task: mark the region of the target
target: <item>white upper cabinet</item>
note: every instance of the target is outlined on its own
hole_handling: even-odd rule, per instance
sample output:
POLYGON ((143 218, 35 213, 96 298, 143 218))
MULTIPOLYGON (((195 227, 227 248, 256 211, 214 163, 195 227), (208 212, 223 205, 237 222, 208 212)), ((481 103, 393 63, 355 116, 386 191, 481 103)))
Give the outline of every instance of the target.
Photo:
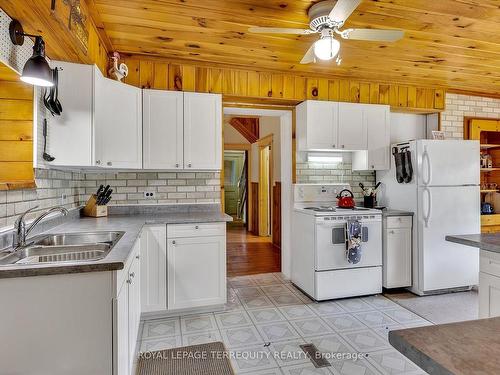
POLYGON ((183 107, 184 99, 184 92, 174 91, 153 90, 145 89, 143 92, 143 163, 145 169, 182 169, 184 164, 183 159, 184 125, 184 111, 183 107))
POLYGON ((138 169, 142 168, 142 100, 141 89, 120 82, 105 78, 98 72, 95 82, 94 105, 94 118, 96 133, 95 141, 96 145, 95 150, 96 165, 108 168, 125 168, 138 169))
POLYGON ((342 150, 367 150, 367 118, 365 110, 366 106, 354 103, 338 103, 338 148, 342 150))
POLYGON ((222 167, 222 100, 221 95, 213 94, 184 92, 184 168, 196 170, 220 170, 222 167))
POLYGON ((48 116, 48 127, 47 152, 54 156, 55 160, 46 164, 57 166, 92 166, 94 162, 93 150, 94 142, 93 103, 93 85, 97 67, 93 65, 85 65, 54 61, 51 66, 63 68, 59 73, 59 99, 62 104, 63 110, 61 116, 48 116))
POLYGON ((312 101, 308 100, 300 104, 296 107, 296 114, 298 137, 298 147, 300 151, 311 150, 333 150, 339 148, 338 143, 338 107, 339 103, 323 101, 312 101))
POLYGON ((353 154, 352 166, 353 170, 386 170, 390 168, 390 107, 383 105, 363 105, 363 114, 366 119, 367 125, 367 132, 368 138, 367 151, 358 151, 353 154))

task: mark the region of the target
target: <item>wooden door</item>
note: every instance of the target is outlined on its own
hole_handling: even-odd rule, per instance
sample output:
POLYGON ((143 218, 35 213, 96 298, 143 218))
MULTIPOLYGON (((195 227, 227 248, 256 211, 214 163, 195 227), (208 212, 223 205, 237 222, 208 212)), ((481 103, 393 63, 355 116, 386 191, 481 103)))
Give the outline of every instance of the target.
POLYGON ((184 92, 184 168, 195 170, 222 170, 222 100, 221 95, 200 93, 184 92))
POLYGON ((183 152, 184 136, 183 132, 184 122, 184 115, 183 106, 184 96, 183 92, 173 91, 151 90, 144 89, 143 94, 143 147, 144 169, 183 169, 183 152))
POLYGON ((259 145, 259 223, 259 236, 269 236, 271 233, 271 205, 272 167, 272 153, 271 149, 272 139, 271 137, 271 144, 265 144, 259 145))

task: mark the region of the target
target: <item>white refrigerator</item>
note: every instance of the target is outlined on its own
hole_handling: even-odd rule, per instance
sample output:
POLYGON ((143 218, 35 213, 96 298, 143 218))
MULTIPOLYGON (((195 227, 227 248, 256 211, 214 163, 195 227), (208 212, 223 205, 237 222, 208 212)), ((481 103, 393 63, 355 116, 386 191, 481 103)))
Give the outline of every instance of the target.
POLYGON ((465 289, 478 284, 479 270, 479 250, 474 248, 452 243, 445 240, 446 235, 480 234, 480 146, 478 141, 463 140, 416 140, 391 146, 400 148, 408 146, 410 151, 413 170, 413 179, 408 183, 398 183, 396 179, 396 170, 394 158, 391 154, 391 169, 387 171, 377 171, 377 180, 382 182, 377 198, 378 204, 393 209, 407 210, 414 213, 413 220, 412 292, 421 295, 439 293, 465 289))

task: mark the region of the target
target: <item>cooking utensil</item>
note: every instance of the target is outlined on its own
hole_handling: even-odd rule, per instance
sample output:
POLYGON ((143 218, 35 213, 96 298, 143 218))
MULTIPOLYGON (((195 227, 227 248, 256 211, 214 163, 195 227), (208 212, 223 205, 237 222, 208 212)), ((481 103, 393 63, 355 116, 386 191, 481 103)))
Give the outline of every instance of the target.
POLYGON ((51 162, 56 159, 55 158, 46 152, 47 138, 47 127, 48 127, 47 123, 47 119, 44 119, 43 122, 43 129, 42 127, 44 141, 43 146, 43 152, 42 156, 45 161, 51 162))
POLYGON ((354 208, 355 206, 354 196, 352 192, 348 189, 343 189, 337 196, 338 201, 337 203, 338 207, 343 208, 354 208), (345 195, 346 192, 349 195, 345 195))
POLYGON ((106 185, 106 186, 98 198, 97 203, 99 206, 103 200, 106 196, 106 195, 110 189, 110 185, 106 185))
POLYGON ((113 191, 113 189, 109 189, 103 196, 99 203, 101 205, 105 205, 107 200, 109 202, 111 195, 113 191))
POLYGON ((495 213, 494 212, 494 210, 492 204, 487 202, 483 202, 481 205, 481 214, 486 215, 495 213))
POLYGON ((98 189, 96 193, 96 195, 98 198, 104 189, 104 185, 101 184, 98 189))
POLYGON ((54 97, 54 105, 57 110, 59 116, 62 112, 62 106, 59 100, 58 99, 58 73, 59 69, 55 67, 54 72, 54 92, 55 90, 54 97))
POLYGON ((107 205, 110 201, 112 197, 110 194, 105 200, 104 199, 103 205, 107 205))
POLYGON ((61 114, 56 103, 56 93, 57 81, 56 83, 57 77, 57 69, 53 69, 52 72, 53 81, 54 85, 51 88, 50 105, 54 114, 59 115, 61 114))

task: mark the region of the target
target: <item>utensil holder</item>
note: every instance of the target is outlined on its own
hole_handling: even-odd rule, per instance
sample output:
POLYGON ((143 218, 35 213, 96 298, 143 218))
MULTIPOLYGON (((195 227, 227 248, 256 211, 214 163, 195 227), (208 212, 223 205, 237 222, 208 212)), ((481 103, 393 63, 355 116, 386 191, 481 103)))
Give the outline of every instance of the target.
POLYGON ((364 207, 367 208, 374 208, 375 204, 375 197, 371 195, 369 196, 364 196, 364 207))
POLYGON ((88 200, 84 208, 83 207, 83 212, 84 216, 93 217, 104 217, 108 216, 108 210, 106 205, 98 205, 97 202, 97 197, 94 193, 88 200))

